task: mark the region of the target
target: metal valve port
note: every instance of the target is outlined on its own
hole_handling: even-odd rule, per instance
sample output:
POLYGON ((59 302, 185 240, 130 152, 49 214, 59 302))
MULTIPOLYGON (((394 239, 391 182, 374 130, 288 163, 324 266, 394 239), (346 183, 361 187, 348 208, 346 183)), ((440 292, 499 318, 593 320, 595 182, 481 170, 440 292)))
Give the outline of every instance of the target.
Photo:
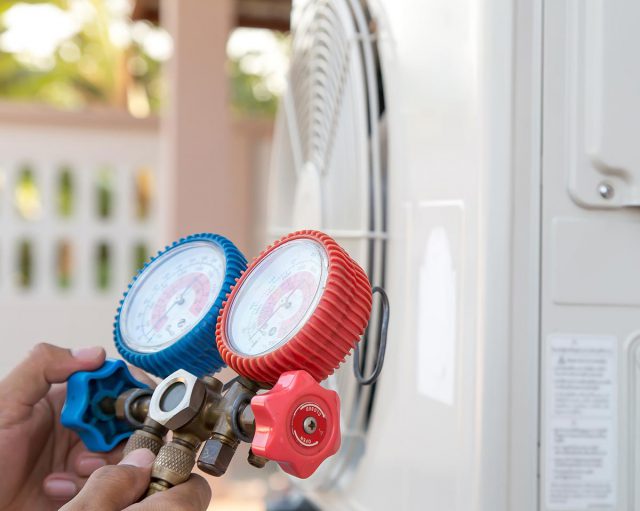
POLYGON ((139 429, 129 438, 126 452, 145 446, 156 453, 148 495, 166 490, 187 480, 196 463, 201 470, 211 475, 222 476, 226 472, 241 441, 251 444, 247 461, 254 467, 263 468, 270 459, 278 462, 285 471, 299 477, 309 477, 325 458, 335 453, 340 443, 339 418, 339 400, 336 393, 323 388, 305 371, 294 371, 283 374, 274 388, 258 394, 267 388, 241 376, 224 385, 219 379, 209 376, 199 378, 184 370, 178 370, 161 382, 151 396, 127 391, 110 404, 120 415, 137 421, 139 429), (294 448, 282 448, 282 437, 289 437, 294 448), (172 430, 171 441, 164 442, 163 437, 172 430))
MULTIPOLYGON (((226 391, 222 382, 214 377, 199 378, 184 370, 178 370, 161 382, 154 392, 149 405, 147 422, 173 432, 172 439, 160 448, 152 470, 152 481, 148 494, 165 490, 187 480, 195 464, 198 451, 202 448, 197 462, 200 469, 214 476, 221 476, 226 472, 240 441, 251 442, 255 428, 254 418, 249 404, 260 388, 257 384, 241 378, 235 379, 226 391)), ((264 466, 267 460, 254 455, 251 459, 253 466, 264 466)), ((138 435, 134 434, 129 442, 137 441, 138 435)))

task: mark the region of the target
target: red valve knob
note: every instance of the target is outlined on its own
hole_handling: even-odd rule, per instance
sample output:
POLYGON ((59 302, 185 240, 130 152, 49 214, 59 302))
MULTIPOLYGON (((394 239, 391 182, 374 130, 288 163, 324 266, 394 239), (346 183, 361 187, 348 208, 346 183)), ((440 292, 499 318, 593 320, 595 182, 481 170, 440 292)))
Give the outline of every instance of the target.
POLYGON ((284 471, 299 478, 309 478, 323 461, 337 452, 341 444, 340 425, 340 403, 338 394, 321 386, 314 378, 305 371, 289 371, 281 375, 277 383, 270 391, 254 397, 251 402, 251 407, 255 416, 256 429, 251 448, 255 454, 277 462, 284 471))

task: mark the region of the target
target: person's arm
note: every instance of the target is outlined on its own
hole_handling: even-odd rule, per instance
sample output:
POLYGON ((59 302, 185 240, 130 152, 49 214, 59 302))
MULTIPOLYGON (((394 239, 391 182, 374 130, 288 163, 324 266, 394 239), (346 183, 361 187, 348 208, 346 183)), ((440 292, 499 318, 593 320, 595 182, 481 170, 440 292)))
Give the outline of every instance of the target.
MULTIPOLYGON (((95 453, 88 451, 74 432, 62 426, 60 416, 66 395, 65 381, 76 371, 96 371, 105 361, 105 351, 99 347, 70 350, 47 344, 39 344, 29 354, 25 360, 0 382, 0 458, 6 468, 0 480, 0 511, 26 510, 53 511, 77 495, 93 472, 109 481, 113 470, 118 474, 131 469, 128 465, 108 467, 122 459, 122 447, 109 453, 95 453)), ((196 483, 190 482, 185 489, 158 495, 151 503, 162 507, 162 497, 176 499, 195 486, 199 498, 208 498, 209 490, 202 487, 202 482, 195 477, 196 483)), ((115 479, 111 485, 99 484, 118 492, 130 490, 115 479)), ((206 509, 206 504, 199 508, 189 507, 172 507, 177 510, 206 509)), ((85 509, 112 509, 101 507, 88 507, 85 509)), ((192 503, 201 501, 194 498, 192 503)), ((89 494, 83 493, 83 499, 89 494)))
POLYGON ((75 495, 93 471, 109 463, 115 463, 121 459, 121 452, 103 453, 90 453, 75 434, 60 425, 60 414, 66 395, 65 382, 71 374, 77 371, 91 371, 100 367, 105 359, 105 351, 99 347, 70 350, 42 343, 36 346, 21 363, 14 368, 0 383, 0 457, 7 469, 0 480, 0 510, 36 509, 41 510, 55 509, 75 495))

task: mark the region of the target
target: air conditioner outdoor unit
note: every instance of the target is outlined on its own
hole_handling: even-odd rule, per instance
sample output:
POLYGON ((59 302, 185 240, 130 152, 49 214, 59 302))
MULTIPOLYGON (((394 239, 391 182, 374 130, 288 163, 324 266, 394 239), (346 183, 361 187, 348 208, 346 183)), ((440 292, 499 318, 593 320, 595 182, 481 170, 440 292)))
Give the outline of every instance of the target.
MULTIPOLYGON (((269 234, 272 239, 297 227, 321 228, 347 247, 369 272, 372 282, 387 287, 392 308, 388 353, 382 376, 374 388, 359 387, 347 365, 326 384, 339 387, 343 400, 343 448, 301 487, 313 499, 332 510, 536 511, 639 510, 640 400, 640 73, 636 49, 640 47, 640 4, 631 0, 490 1, 427 0, 294 0, 292 63, 289 88, 278 119, 270 188, 269 234)), ((375 350, 374 338, 367 339, 369 360, 375 350)))

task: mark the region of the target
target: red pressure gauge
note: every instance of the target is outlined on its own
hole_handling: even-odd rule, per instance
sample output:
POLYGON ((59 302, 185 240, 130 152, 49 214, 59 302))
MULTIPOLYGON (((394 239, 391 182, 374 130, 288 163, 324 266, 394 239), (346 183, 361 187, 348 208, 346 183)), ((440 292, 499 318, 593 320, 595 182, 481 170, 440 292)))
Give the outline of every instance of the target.
POLYGON ((332 238, 318 231, 306 230, 285 236, 262 253, 246 270, 233 288, 218 319, 217 328, 217 346, 224 361, 238 373, 255 381, 274 385, 283 373, 288 371, 305 370, 318 382, 331 375, 358 342, 369 320, 372 304, 372 289, 365 272, 332 238))

